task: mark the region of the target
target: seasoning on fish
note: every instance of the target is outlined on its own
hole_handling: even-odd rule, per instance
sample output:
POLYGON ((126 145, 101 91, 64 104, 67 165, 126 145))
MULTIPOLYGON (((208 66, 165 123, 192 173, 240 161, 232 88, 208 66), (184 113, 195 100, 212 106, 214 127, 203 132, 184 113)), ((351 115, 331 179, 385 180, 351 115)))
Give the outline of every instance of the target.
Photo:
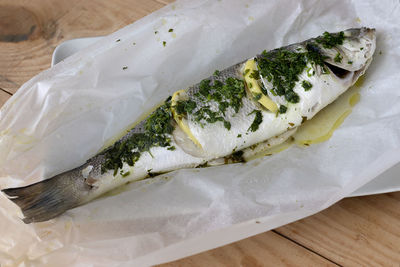
POLYGON ((304 121, 309 119, 353 85, 369 66, 375 50, 375 29, 357 28, 334 33, 325 33, 321 36, 267 52, 263 51, 260 55, 220 71, 216 71, 214 75, 187 89, 178 91, 170 97, 157 109, 112 146, 90 159, 83 165, 40 182, 20 188, 10 188, 2 191, 20 207, 25 217, 23 221, 27 223, 44 221, 54 218, 70 209, 88 202, 108 191, 128 182, 183 168, 205 167, 229 163, 242 162, 261 149, 279 144, 289 138, 304 121))

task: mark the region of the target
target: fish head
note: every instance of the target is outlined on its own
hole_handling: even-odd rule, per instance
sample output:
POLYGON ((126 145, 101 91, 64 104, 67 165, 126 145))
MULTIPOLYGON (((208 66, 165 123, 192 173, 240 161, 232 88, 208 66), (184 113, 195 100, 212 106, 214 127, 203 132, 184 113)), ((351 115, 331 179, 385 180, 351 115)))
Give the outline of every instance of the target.
MULTIPOLYGON (((376 38, 375 29, 361 27, 363 28, 357 28, 349 29, 337 34, 341 34, 344 36, 343 43, 332 47, 325 47, 320 45, 321 52, 325 57, 325 63, 330 70, 332 74, 342 79, 346 79, 353 83, 363 74, 368 67, 372 59, 376 46, 376 38)), ((314 39, 318 41, 318 38, 314 39)))

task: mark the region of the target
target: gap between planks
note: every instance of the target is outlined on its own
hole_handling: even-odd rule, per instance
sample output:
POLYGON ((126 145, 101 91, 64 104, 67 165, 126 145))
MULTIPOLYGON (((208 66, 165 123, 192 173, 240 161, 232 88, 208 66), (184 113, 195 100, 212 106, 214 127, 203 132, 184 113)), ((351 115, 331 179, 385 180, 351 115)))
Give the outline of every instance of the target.
POLYGON ((293 243, 297 245, 318 256, 328 261, 333 264, 339 266, 343 266, 338 263, 327 257, 319 253, 304 245, 288 237, 281 233, 276 230, 270 230, 274 233, 278 235, 283 238, 284 238, 293 243))

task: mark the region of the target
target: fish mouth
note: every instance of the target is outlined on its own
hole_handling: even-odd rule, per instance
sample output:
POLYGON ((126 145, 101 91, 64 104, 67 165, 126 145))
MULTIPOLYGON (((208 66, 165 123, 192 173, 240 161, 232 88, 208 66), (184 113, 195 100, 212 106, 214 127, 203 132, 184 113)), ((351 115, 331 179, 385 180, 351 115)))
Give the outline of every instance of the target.
POLYGON ((325 62, 326 67, 328 67, 331 73, 332 73, 337 77, 341 79, 345 79, 349 74, 354 73, 354 71, 351 71, 329 63, 330 62, 325 62))

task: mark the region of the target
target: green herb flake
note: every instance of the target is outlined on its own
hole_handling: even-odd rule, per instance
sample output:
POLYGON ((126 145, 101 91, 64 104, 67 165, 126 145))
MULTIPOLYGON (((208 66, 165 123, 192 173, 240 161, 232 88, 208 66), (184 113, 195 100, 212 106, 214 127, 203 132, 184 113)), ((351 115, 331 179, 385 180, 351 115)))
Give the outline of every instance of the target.
POLYGON ((158 34, 158 31, 155 31, 154 34, 158 34))
POLYGON ((343 57, 342 57, 340 53, 337 53, 334 59, 334 62, 339 63, 341 63, 343 57))
POLYGON ((106 172, 108 170, 114 170, 114 176, 118 173, 118 169, 122 168, 124 162, 133 167, 136 161, 137 163, 143 152, 150 152, 151 147, 160 147, 173 148, 170 144, 171 141, 170 136, 174 128, 172 124, 172 116, 170 108, 170 102, 167 101, 149 116, 144 125, 144 132, 140 133, 134 133, 127 138, 117 142, 104 153, 105 161, 102 165, 101 169, 102 173, 106 172))
POLYGON ((167 43, 166 41, 163 41, 163 46, 165 47, 167 43))
POLYGON ((260 79, 260 74, 258 70, 253 70, 251 74, 250 73, 249 77, 254 79, 256 80, 260 79))
POLYGON ((287 107, 283 105, 280 105, 279 109, 279 113, 282 114, 286 113, 287 109, 287 107))
POLYGON ((238 134, 237 137, 237 138, 241 138, 242 136, 242 134, 238 134))
POLYGON ((167 31, 169 32, 173 32, 173 29, 171 28, 167 31))
POLYGON ((244 74, 245 75, 247 75, 250 71, 250 69, 245 69, 244 74))
POLYGON ((230 122, 225 120, 224 123, 224 127, 229 131, 231 128, 231 123, 230 122))
POLYGON ((262 94, 261 93, 258 93, 254 94, 254 100, 258 101, 259 100, 262 98, 262 94))
POLYGON ((348 64, 352 64, 353 62, 352 61, 348 61, 348 64))
POLYGON ((117 39, 116 42, 120 42, 121 40, 122 39, 117 39))
POLYGON ((303 80, 302 83, 302 87, 303 87, 305 91, 309 91, 312 87, 312 84, 310 82, 303 80))
POLYGON ((128 69, 128 68, 129 67, 125 66, 121 69, 125 70, 128 69))
POLYGON ((121 177, 128 177, 126 176, 130 175, 130 171, 120 174, 123 176, 121 177))
POLYGON ((360 50, 361 51, 365 48, 361 47, 360 50))
POLYGON ((254 110, 248 115, 255 114, 254 120, 253 121, 248 130, 254 132, 258 130, 259 126, 262 122, 263 120, 263 116, 261 111, 259 110, 254 110))
POLYGON ((214 74, 212 75, 216 76, 220 76, 220 71, 219 70, 215 70, 214 74))
POLYGON ((334 33, 324 32, 322 36, 316 38, 316 42, 320 44, 325 48, 329 48, 328 49, 332 48, 337 45, 342 45, 345 38, 344 33, 343 31, 342 31, 338 33, 334 33))

